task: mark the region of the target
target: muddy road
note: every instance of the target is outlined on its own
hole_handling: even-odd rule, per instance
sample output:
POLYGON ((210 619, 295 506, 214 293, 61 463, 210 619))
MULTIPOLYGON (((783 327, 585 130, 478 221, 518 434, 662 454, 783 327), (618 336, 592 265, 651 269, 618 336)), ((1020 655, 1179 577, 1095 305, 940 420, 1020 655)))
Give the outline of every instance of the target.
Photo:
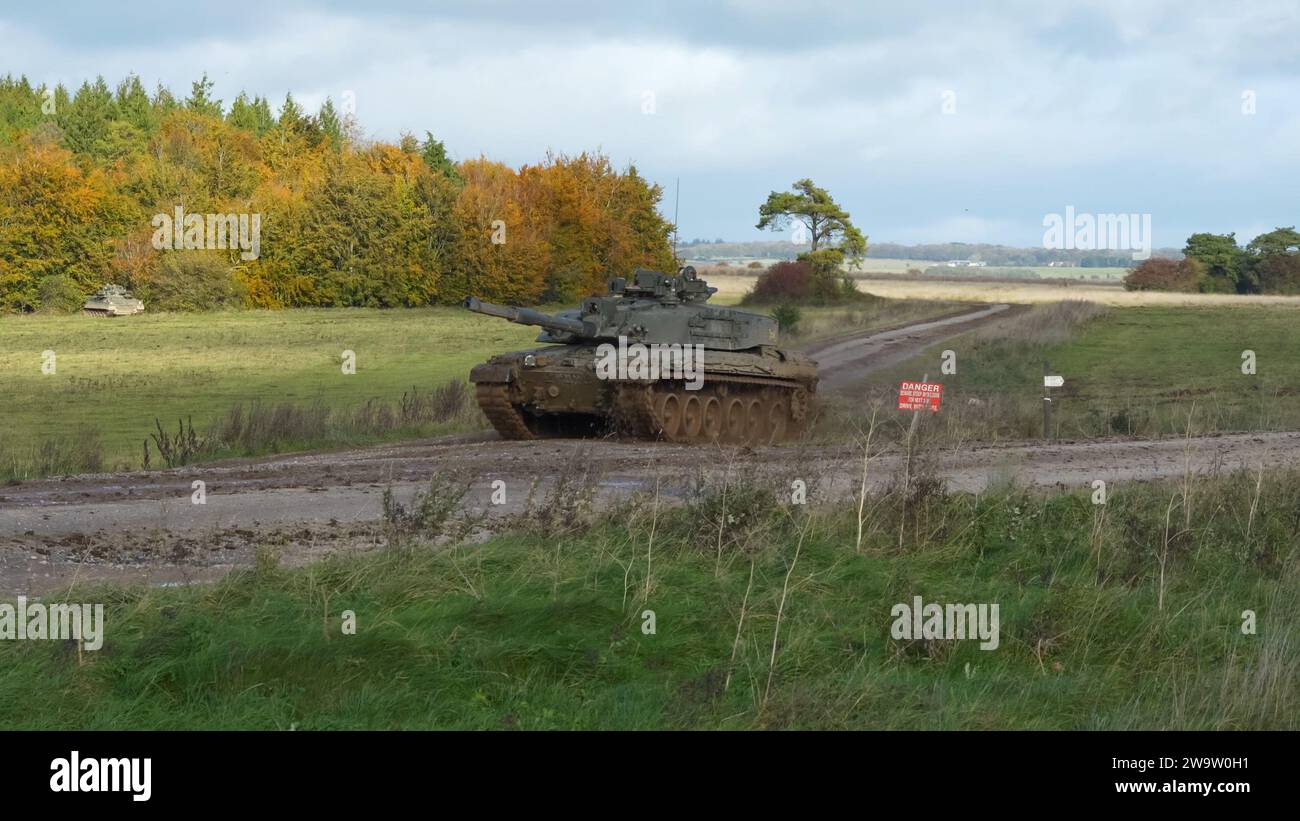
POLYGON ((808 348, 807 352, 818 361, 819 393, 847 390, 872 371, 887 368, 905 361, 931 345, 966 332, 997 318, 1002 318, 1024 308, 1005 304, 996 304, 970 311, 965 311, 897 328, 844 336, 808 348))
MULTIPOLYGON (((229 461, 164 471, 87 475, 0 486, 0 594, 38 594, 81 580, 182 584, 211 579, 252 562, 257 546, 276 548, 287 564, 305 563, 335 551, 369 550, 384 543, 379 522, 385 488, 404 501, 438 475, 469 485, 465 508, 493 519, 520 514, 557 491, 557 473, 589 487, 598 506, 631 493, 655 491, 670 500, 684 494, 692 481, 744 476, 787 487, 797 478, 809 483, 812 504, 852 496, 862 482, 862 452, 843 446, 792 446, 757 448, 709 448, 611 440, 499 441, 492 432, 352 450, 229 461), (492 504, 493 490, 504 490, 504 504, 492 504), (195 503, 196 482, 202 482, 203 504, 195 503)), ((1134 442, 1130 440, 980 445, 931 454, 929 468, 953 489, 974 491, 1009 482, 1040 488, 1086 489, 1096 478, 1112 483, 1245 468, 1274 467, 1300 462, 1300 433, 1262 433, 1134 442)), ((1006 306, 990 306, 896 330, 838 339, 812 351, 827 360, 830 390, 842 390, 876 368, 890 366, 924 348, 1006 314, 1006 306)), ((901 452, 887 449, 871 458, 867 485, 879 488, 896 480, 904 464, 901 452)))

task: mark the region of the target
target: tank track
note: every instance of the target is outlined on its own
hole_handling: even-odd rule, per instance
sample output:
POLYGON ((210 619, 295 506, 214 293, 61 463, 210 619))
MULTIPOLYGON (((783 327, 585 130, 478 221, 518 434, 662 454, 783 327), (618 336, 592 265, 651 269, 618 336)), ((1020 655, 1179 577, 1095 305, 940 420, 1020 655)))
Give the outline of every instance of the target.
POLYGON ((484 414, 503 439, 518 440, 527 440, 537 438, 535 433, 530 429, 521 413, 509 400, 507 385, 502 383, 477 383, 476 388, 476 397, 479 405, 484 414))
MULTIPOLYGON (((621 383, 616 386, 609 418, 616 433, 633 438, 692 444, 765 445, 794 438, 806 427, 811 394, 804 386, 780 381, 760 382, 744 377, 710 376, 700 391, 687 391, 683 382, 621 383)), ((485 416, 504 440, 532 440, 542 436, 510 400, 506 383, 477 383, 477 401, 485 416)))

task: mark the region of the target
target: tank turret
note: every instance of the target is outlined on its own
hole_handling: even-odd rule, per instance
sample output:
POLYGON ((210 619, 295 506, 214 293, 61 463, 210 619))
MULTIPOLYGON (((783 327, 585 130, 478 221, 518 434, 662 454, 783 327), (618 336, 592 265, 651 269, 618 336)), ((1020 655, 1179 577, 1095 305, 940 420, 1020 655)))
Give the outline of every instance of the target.
POLYGON ((584 340, 616 340, 621 337, 644 344, 700 344, 709 350, 744 350, 777 343, 779 325, 773 317, 705 304, 716 290, 697 277, 694 269, 687 266, 674 278, 648 269, 638 269, 630 282, 619 277, 610 281, 607 295, 584 299, 579 310, 562 312, 553 316, 524 308, 493 305, 471 296, 464 301, 465 308, 521 324, 535 325, 545 328, 537 342, 575 343, 584 340))

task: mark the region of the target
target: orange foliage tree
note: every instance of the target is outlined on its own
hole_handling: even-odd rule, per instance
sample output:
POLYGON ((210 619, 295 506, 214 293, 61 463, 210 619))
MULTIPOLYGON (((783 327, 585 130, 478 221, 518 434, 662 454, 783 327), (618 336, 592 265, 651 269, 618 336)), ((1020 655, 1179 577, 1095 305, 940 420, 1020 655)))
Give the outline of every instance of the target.
POLYGON ((115 96, 102 80, 84 84, 74 95, 55 88, 58 116, 44 116, 45 88, 5 77, 0 86, 0 310, 29 311, 39 308, 40 283, 60 275, 86 293, 109 279, 149 295, 185 292, 159 277, 183 277, 199 262, 219 293, 235 293, 249 307, 336 306, 403 306, 456 303, 469 293, 505 302, 570 301, 603 289, 606 278, 627 275, 637 266, 670 270, 669 223, 657 212, 662 192, 631 168, 620 171, 600 154, 550 155, 540 164, 514 168, 482 158, 453 164, 439 141, 404 136, 396 145, 362 140, 355 125, 344 129, 332 102, 312 116, 288 96, 276 117, 264 99, 240 95, 228 113, 211 95, 206 77, 183 102, 162 88, 150 99, 135 77, 121 83, 115 96), (190 248, 184 265, 152 241, 156 217, 170 219, 178 206, 187 214, 260 216, 260 248, 254 259, 237 246, 190 248))

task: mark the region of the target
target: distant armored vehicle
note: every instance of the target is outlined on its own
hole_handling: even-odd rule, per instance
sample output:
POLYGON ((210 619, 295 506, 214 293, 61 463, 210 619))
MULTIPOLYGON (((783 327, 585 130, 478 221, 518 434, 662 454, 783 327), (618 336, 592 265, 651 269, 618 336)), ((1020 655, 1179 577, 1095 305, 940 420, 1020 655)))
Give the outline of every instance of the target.
POLYGON ((105 285, 95 292, 84 304, 83 311, 86 315, 103 317, 124 316, 141 313, 145 310, 143 301, 135 298, 123 287, 115 285, 105 285))
POLYGON ((470 296, 463 305, 470 310, 545 329, 536 340, 551 346, 499 355, 470 371, 481 409, 504 439, 601 434, 611 430, 627 436, 675 442, 757 444, 790 439, 804 427, 817 383, 816 363, 801 354, 777 347, 778 323, 772 317, 705 304, 714 292, 688 265, 673 276, 638 268, 631 281, 611 279, 607 295, 584 299, 580 308, 549 315, 524 308, 495 305, 470 296))

